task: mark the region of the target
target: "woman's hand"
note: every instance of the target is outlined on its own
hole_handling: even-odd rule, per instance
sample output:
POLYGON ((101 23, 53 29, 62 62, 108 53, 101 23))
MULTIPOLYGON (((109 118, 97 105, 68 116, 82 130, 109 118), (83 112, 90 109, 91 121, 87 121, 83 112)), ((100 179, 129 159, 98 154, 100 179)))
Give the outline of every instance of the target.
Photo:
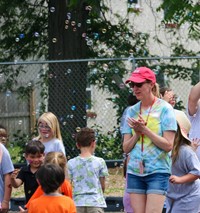
POLYGON ((134 129, 135 133, 141 135, 143 132, 146 125, 146 123, 142 117, 143 116, 139 115, 139 119, 137 120, 133 118, 128 118, 128 125, 132 128, 134 129))

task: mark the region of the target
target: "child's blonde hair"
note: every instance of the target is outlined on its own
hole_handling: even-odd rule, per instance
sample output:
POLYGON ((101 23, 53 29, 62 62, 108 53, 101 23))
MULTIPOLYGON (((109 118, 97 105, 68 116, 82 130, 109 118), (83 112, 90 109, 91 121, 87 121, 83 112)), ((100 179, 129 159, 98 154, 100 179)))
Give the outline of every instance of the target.
MULTIPOLYGON (((39 118, 38 120, 38 124, 39 126, 40 122, 42 122, 42 121, 47 123, 47 124, 51 129, 53 132, 54 139, 55 138, 57 138, 62 141, 62 139, 59 123, 57 117, 51 112, 47 112, 43 113, 39 118)), ((40 132, 39 135, 36 139, 39 140, 41 137, 40 132)))
POLYGON ((59 165, 61 167, 65 173, 66 178, 68 178, 67 167, 67 160, 65 156, 62 152, 50 152, 45 155, 44 164, 52 163, 55 164, 59 165))

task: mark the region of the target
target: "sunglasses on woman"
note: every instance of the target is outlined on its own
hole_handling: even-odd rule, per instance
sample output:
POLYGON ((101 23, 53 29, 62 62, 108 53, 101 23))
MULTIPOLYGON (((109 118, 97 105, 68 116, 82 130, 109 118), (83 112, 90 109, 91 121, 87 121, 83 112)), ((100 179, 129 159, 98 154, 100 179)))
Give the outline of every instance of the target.
POLYGON ((148 83, 150 83, 146 81, 141 83, 130 82, 129 84, 130 88, 134 88, 135 85, 137 87, 140 88, 144 85, 142 84, 148 83))

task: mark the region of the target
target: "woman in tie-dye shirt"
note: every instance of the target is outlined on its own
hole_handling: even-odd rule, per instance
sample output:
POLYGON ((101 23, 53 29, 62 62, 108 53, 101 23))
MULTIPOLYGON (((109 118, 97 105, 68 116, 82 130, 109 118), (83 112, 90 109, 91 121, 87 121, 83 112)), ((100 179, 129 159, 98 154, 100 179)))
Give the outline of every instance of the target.
POLYGON ((127 113, 126 121, 123 127, 123 134, 124 138, 123 145, 124 152, 129 153, 130 151, 130 160, 128 164, 127 173, 128 182, 127 191, 130 195, 131 199, 131 203, 134 213, 138 213, 153 212, 162 212, 162 210, 168 185, 168 180, 170 173, 171 160, 169 154, 173 147, 173 143, 177 126, 176 120, 172 106, 163 100, 158 98, 158 88, 155 75, 153 71, 146 67, 139 67, 133 72, 131 77, 125 82, 129 84, 137 98, 140 102, 130 108, 127 113))

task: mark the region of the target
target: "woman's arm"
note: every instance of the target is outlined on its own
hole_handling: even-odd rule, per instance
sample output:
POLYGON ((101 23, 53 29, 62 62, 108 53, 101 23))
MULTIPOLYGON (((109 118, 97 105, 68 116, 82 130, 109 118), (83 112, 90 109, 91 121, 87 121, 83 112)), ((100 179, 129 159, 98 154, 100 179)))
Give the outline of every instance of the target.
POLYGON ((133 135, 131 134, 124 134, 123 147, 123 151, 127 154, 133 149, 135 145, 138 140, 138 138, 141 136, 138 134, 133 135))
POLYGON ((143 134, 144 134, 149 138, 150 138, 153 143, 158 147, 163 150, 167 152, 169 152, 173 149, 173 145, 175 137, 176 132, 174 131, 165 131, 163 134, 163 136, 160 136, 153 132, 147 127, 146 127, 143 132, 143 134))

